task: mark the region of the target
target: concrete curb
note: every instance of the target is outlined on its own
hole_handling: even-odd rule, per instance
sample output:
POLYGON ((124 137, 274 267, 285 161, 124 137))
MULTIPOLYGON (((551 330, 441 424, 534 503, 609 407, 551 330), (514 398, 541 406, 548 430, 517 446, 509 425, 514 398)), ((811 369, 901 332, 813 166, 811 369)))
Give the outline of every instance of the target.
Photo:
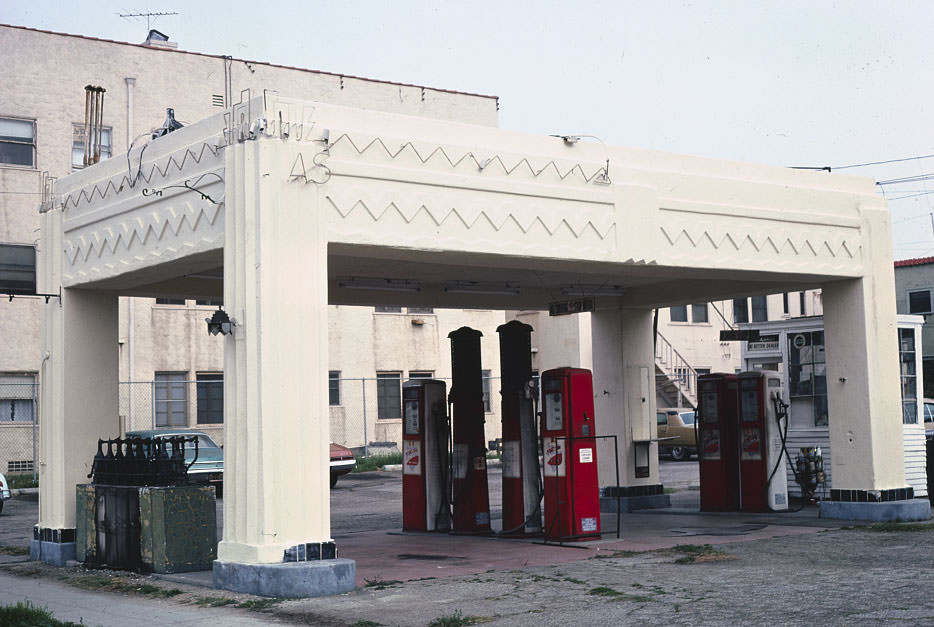
POLYGON ((11 496, 29 495, 38 494, 40 488, 21 488, 19 489, 11 489, 11 496))

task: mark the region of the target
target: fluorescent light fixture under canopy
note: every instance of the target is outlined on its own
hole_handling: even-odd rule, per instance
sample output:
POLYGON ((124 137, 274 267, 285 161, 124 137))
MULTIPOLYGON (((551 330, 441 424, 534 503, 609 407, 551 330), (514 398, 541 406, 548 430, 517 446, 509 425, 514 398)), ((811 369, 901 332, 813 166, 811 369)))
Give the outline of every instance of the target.
POLYGON ((337 280, 338 288, 384 291, 419 292, 421 289, 421 284, 417 281, 397 279, 363 278, 346 278, 337 280))
POLYGON ((448 293, 475 294, 506 295, 517 295, 521 292, 518 285, 502 282, 484 282, 458 281, 445 284, 444 291, 448 293))

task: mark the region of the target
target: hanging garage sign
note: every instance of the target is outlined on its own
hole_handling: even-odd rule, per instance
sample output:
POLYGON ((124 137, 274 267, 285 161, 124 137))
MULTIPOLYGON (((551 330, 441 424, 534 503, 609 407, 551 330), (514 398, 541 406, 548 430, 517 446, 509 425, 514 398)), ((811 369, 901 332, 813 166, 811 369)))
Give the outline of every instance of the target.
POLYGON ((18 245, 0 244, 0 293, 11 295, 36 295, 36 252, 34 247, 30 245, 18 245))

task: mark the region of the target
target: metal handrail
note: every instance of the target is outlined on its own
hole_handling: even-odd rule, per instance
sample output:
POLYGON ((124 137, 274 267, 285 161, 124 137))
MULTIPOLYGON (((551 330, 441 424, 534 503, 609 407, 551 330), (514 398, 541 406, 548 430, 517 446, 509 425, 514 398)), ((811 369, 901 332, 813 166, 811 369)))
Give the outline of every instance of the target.
POLYGON ((695 393, 698 374, 689 363, 661 333, 657 333, 657 340, 655 350, 655 356, 656 362, 678 391, 678 407, 682 406, 682 399, 687 398, 692 405, 696 404, 695 393))

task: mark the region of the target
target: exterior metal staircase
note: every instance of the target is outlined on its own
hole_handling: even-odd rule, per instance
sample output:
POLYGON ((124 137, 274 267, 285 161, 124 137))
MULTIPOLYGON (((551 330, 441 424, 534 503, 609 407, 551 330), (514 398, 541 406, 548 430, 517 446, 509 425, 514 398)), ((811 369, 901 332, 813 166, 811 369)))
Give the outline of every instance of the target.
POLYGON ((659 406, 696 408, 697 398, 697 374, 694 369, 662 334, 657 332, 655 350, 656 394, 658 398, 659 406))

